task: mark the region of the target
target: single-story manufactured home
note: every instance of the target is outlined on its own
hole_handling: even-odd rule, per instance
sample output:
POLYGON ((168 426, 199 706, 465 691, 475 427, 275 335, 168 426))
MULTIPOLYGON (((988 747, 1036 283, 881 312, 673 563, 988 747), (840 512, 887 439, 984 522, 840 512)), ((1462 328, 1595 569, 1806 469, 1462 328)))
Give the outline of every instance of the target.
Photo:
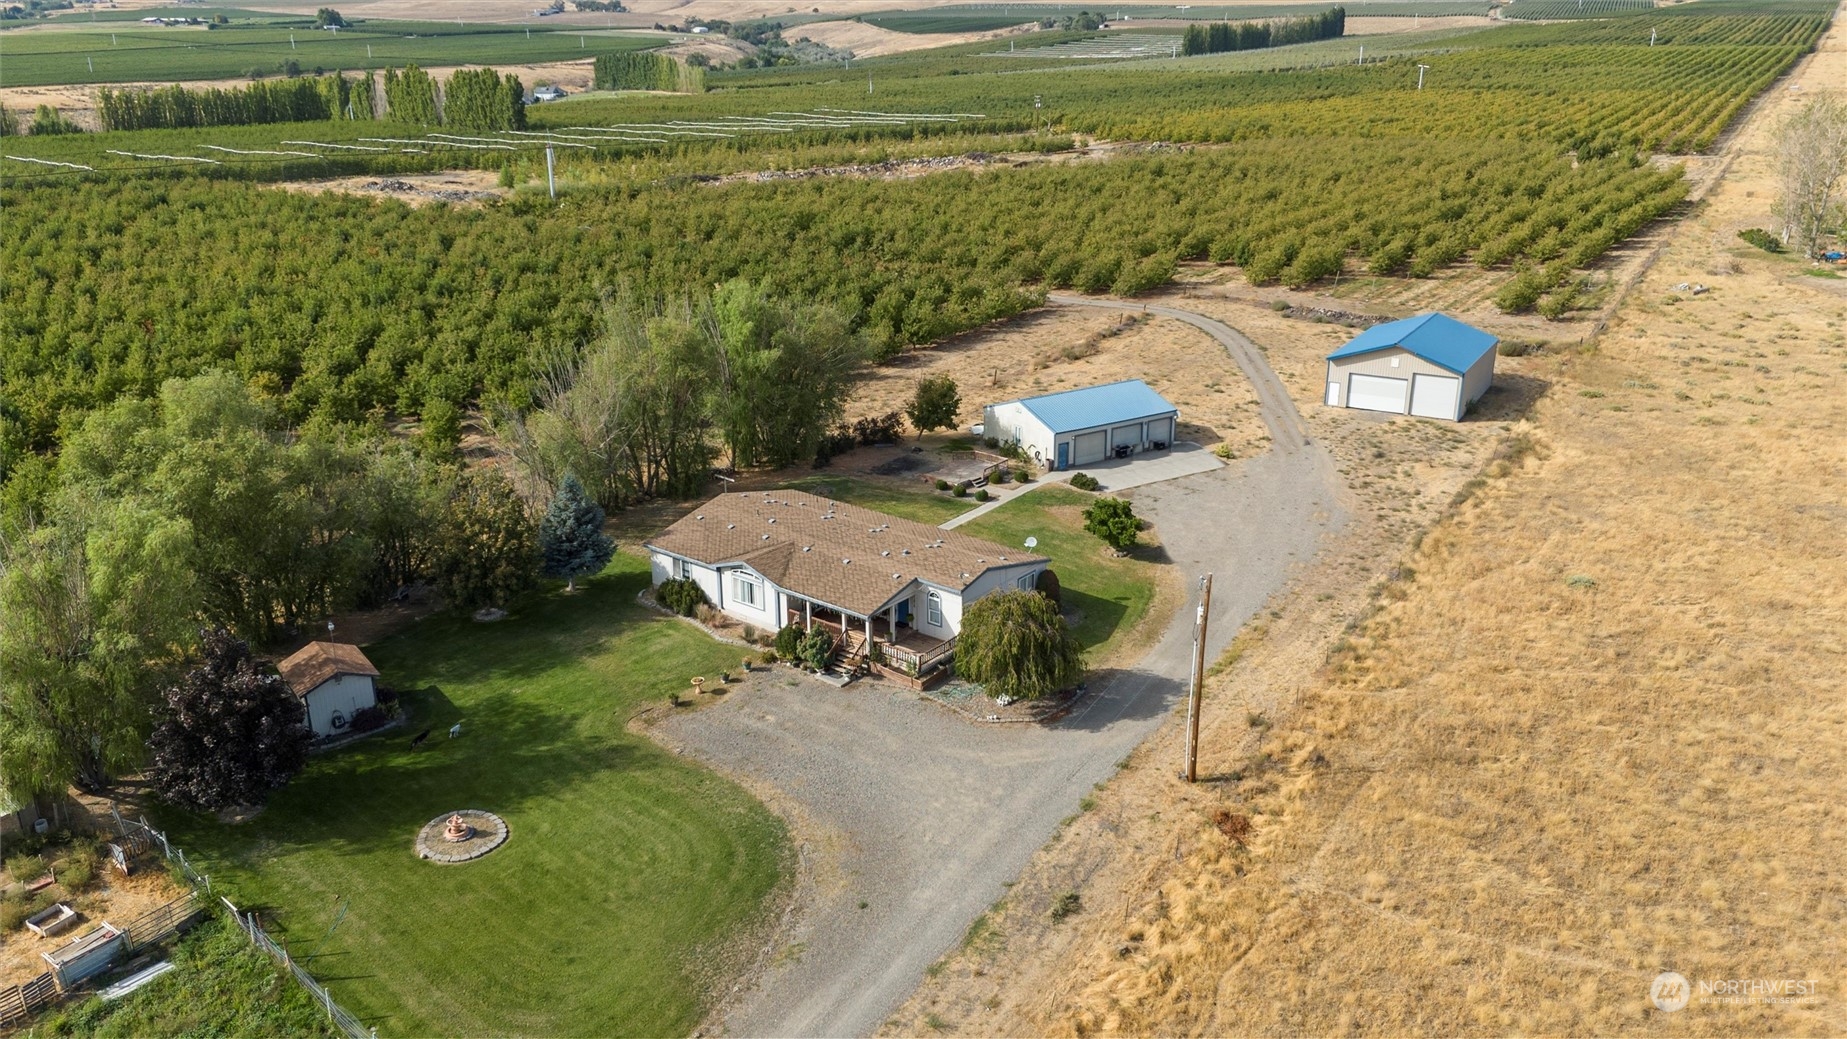
POLYGON ((278 670, 290 689, 303 701, 310 727, 319 738, 345 734, 357 711, 377 705, 376 680, 380 672, 355 645, 326 642, 312 642, 279 663, 278 670))
POLYGON ((984 435, 1021 446, 1036 462, 1053 470, 1063 470, 1147 450, 1164 450, 1174 442, 1178 410, 1143 381, 1135 379, 990 405, 984 409, 984 435))
POLYGON ((797 491, 785 489, 726 493, 713 498, 648 542, 653 584, 678 578, 696 582, 717 610, 770 632, 792 624, 806 629, 823 624, 846 637, 852 650, 878 644, 885 658, 912 675, 922 675, 948 659, 966 604, 996 590, 1033 589, 1049 561, 1030 552, 797 491))
POLYGON ((1433 312, 1373 326, 1327 357, 1326 405, 1459 421, 1469 405, 1480 398, 1492 385, 1497 337, 1445 315, 1433 312))

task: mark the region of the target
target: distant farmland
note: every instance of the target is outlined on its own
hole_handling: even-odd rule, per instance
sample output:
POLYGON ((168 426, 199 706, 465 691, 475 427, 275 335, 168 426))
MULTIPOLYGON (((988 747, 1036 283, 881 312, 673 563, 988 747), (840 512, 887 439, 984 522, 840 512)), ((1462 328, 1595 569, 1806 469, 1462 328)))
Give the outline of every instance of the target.
POLYGON ((326 32, 307 27, 291 29, 275 24, 239 25, 208 31, 197 27, 131 28, 0 34, 0 87, 218 79, 282 74, 290 61, 302 72, 374 69, 402 65, 519 64, 565 61, 659 46, 658 39, 598 30, 568 31, 501 26, 475 28, 443 23, 372 23, 358 31, 326 32))

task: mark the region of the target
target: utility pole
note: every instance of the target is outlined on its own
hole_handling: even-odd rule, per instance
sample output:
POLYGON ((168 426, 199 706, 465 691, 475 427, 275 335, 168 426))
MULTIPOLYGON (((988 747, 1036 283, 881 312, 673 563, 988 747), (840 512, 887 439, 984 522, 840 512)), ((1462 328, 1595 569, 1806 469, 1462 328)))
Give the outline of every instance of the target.
POLYGON ((556 196, 553 161, 554 149, 549 143, 546 147, 546 163, 547 169, 548 191, 551 199, 555 201, 556 196))
POLYGON ((1197 767, 1200 717, 1204 676, 1207 632, 1213 575, 1209 571, 1200 580, 1202 595, 1196 614, 1191 687, 1189 691, 1185 751, 1184 782, 1197 783, 1197 767))

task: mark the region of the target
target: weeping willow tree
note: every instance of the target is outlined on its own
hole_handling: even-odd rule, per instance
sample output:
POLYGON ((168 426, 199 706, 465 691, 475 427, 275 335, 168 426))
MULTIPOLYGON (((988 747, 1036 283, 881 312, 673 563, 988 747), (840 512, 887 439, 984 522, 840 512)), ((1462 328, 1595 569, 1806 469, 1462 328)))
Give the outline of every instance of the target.
POLYGON ((984 596, 966 608, 955 648, 955 666, 959 677, 982 684, 990 695, 1035 700, 1076 684, 1082 674, 1081 651, 1053 600, 1035 591, 1007 591, 984 596))

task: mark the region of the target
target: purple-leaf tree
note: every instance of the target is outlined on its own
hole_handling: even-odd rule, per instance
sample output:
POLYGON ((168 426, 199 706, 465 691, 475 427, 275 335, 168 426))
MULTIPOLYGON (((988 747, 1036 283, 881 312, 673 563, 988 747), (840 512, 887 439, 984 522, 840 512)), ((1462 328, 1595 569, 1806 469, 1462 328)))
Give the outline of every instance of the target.
POLYGON ((203 661, 165 691, 157 725, 150 740, 151 762, 149 774, 161 796, 175 804, 201 811, 263 804, 270 792, 286 784, 305 765, 312 734, 306 723, 305 708, 279 676, 260 671, 246 643, 222 628, 202 633, 203 661))

